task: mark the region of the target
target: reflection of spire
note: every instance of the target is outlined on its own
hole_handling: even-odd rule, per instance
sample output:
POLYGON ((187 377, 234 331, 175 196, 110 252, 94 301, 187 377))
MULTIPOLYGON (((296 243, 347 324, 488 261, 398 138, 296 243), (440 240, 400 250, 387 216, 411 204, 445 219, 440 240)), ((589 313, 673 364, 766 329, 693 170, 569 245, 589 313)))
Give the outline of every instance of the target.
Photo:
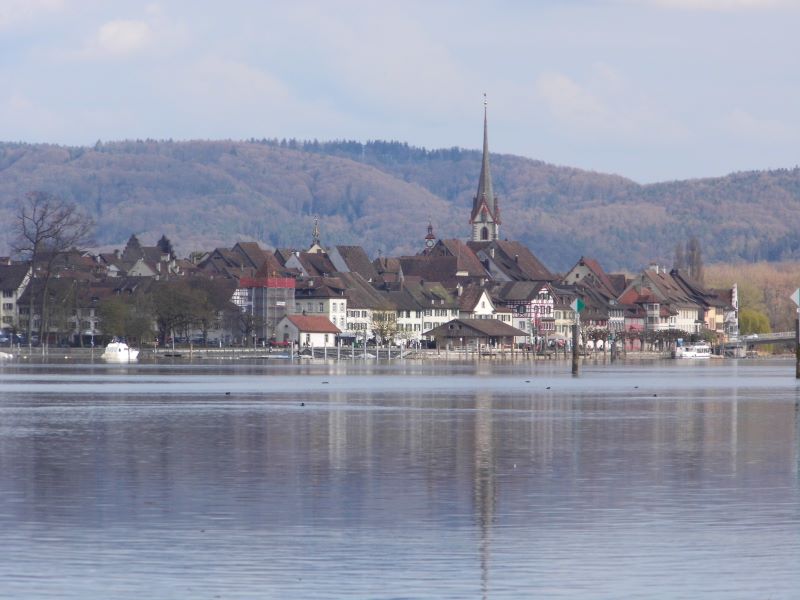
POLYGON ((494 518, 495 506, 495 486, 493 432, 491 405, 491 397, 487 395, 480 395, 476 400, 475 449, 475 468, 473 486, 473 493, 475 504, 475 510, 480 530, 480 544, 479 548, 481 565, 482 598, 489 598, 490 549, 491 531, 494 518))

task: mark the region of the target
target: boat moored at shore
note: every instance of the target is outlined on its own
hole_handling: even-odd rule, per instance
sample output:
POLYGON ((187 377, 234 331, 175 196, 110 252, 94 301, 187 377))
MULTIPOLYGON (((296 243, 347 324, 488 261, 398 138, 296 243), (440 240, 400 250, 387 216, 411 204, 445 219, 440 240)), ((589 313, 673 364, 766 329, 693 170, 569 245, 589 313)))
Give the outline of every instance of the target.
POLYGON ((711 348, 706 342, 701 342, 696 344, 682 345, 677 347, 673 354, 673 358, 700 359, 707 359, 711 357, 711 348))
POLYGON ((130 348, 127 343, 114 339, 106 347, 101 357, 101 359, 111 362, 129 362, 136 361, 140 350, 130 348))

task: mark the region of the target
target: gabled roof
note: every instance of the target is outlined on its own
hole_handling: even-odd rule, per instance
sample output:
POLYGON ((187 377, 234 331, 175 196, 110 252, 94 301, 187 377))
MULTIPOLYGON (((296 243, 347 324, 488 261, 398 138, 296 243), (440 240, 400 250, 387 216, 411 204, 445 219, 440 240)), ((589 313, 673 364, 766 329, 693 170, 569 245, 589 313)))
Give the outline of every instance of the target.
POLYGON ((257 270, 261 269, 268 257, 271 253, 261 248, 257 242, 238 242, 233 247, 231 251, 240 255, 245 259, 245 264, 257 270))
POLYGON ((285 318, 289 320, 300 332, 317 333, 328 333, 337 334, 342 331, 332 323, 327 317, 315 315, 287 315, 285 318))
MULTIPOLYGON (((475 285, 464 287, 459 299, 459 307, 461 311, 468 312, 473 312, 477 306, 478 302, 483 297, 484 293, 491 304, 491 298, 486 288, 475 285)), ((494 310, 494 306, 492 302, 492 307, 494 310)))
POLYGON ((394 306, 398 310, 411 310, 415 311, 424 310, 423 306, 417 300, 406 288, 395 290, 381 292, 394 306))
POLYGON ((295 253, 295 250, 290 248, 276 248, 274 252, 275 257, 281 265, 285 265, 286 261, 295 253))
POLYGON ((438 282, 407 282, 405 288, 416 300, 422 307, 427 309, 433 307, 451 309, 457 309, 459 305, 457 296, 450 294, 444 286, 438 282))
POLYGON ((437 281, 449 288, 454 288, 458 282, 457 271, 458 273, 457 259, 452 256, 442 256, 426 255, 424 256, 417 256, 403 257, 399 258, 400 267, 404 276, 417 277, 424 281, 437 281))
POLYGON ((283 277, 290 276, 290 272, 284 268, 272 252, 268 251, 264 251, 264 260, 260 268, 256 272, 256 277, 283 277))
POLYGON ((582 256, 571 270, 570 270, 565 278, 569 283, 583 284, 590 287, 600 287, 600 291, 610 297, 617 297, 625 288, 619 289, 603 269, 598 261, 592 258, 582 256), (579 279, 577 272, 575 279, 569 276, 579 267, 585 267, 592 276, 579 279))
POLYGON ((386 283, 395 283, 401 281, 404 277, 399 259, 387 257, 378 257, 372 263, 378 275, 379 281, 386 283))
POLYGON ((705 288, 678 270, 674 269, 669 274, 679 287, 685 290, 687 294, 697 302, 706 306, 710 306, 721 307, 730 306, 730 293, 722 292, 727 296, 728 300, 716 290, 710 290, 705 288))
POLYGON ((354 272, 358 273, 367 280, 377 281, 378 277, 378 272, 365 251, 361 246, 354 246, 338 245, 329 253, 329 257, 337 270, 345 272, 354 272))
POLYGON ((19 263, 8 265, 0 265, 0 290, 7 291, 14 291, 18 290, 24 281, 30 270, 30 263, 19 263))
POLYGON ((427 254, 431 256, 450 256, 456 258, 456 270, 471 277, 482 277, 487 275, 486 270, 470 244, 465 243, 459 239, 444 239, 438 241, 430 250, 427 254))
POLYGON ((474 250, 479 259, 490 262, 510 280, 515 281, 552 281, 556 278, 535 255, 523 244, 519 242, 506 240, 497 240, 490 242, 469 242, 468 246, 474 250))
POLYGON ((621 294, 625 289, 628 283, 628 279, 624 273, 609 273, 608 277, 612 284, 615 295, 621 294))
POLYGON ((689 291, 683 288, 674 278, 671 274, 663 271, 656 271, 648 269, 643 272, 643 279, 650 283, 650 287, 654 293, 663 302, 688 305, 699 303, 692 296, 689 291))
POLYGON ((502 302, 527 302, 532 300, 537 297, 542 288, 547 286, 547 283, 542 281, 514 281, 504 283, 497 286, 492 289, 492 297, 497 299, 502 302))
POLYGON ((513 337, 529 335, 525 332, 496 319, 455 319, 422 334, 429 336, 436 337, 513 337))
POLYGON ((344 298, 346 294, 346 286, 340 277, 329 277, 320 277, 300 278, 295 283, 295 295, 296 299, 344 298))
POLYGON ((315 277, 333 274, 337 270, 326 254, 320 253, 296 252, 293 257, 289 257, 284 266, 289 265, 293 266, 293 262, 297 261, 304 273, 310 277, 315 277))
POLYGON ((387 311, 395 310, 395 305, 387 295, 377 290, 365 279, 359 273, 351 272, 349 273, 337 273, 337 277, 341 280, 345 288, 345 292, 348 302, 348 308, 387 311))

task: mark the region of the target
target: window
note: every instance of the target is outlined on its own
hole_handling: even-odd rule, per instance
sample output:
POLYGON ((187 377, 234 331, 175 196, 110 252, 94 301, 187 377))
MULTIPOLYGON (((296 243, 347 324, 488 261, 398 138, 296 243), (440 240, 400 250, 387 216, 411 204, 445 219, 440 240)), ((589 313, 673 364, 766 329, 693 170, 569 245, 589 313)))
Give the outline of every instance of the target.
POLYGON ((13 310, 13 304, 11 303, 3 303, 3 309, 6 310, 13 310))
POLYGON ((324 341, 325 345, 327 345, 329 340, 329 334, 324 334, 324 341))
POLYGON ((11 290, 3 290, 3 297, 5 298, 9 298, 13 297, 13 291, 11 290))
POLYGON ((323 302, 319 302, 319 312, 324 312, 324 304, 323 302))

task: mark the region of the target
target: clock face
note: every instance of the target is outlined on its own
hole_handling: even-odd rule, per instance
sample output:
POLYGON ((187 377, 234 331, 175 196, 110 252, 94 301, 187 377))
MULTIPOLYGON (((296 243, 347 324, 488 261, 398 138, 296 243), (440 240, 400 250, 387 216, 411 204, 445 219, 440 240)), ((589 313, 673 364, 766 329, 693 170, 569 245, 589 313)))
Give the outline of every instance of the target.
POLYGON ((434 240, 430 239, 427 239, 426 241, 426 245, 429 249, 430 248, 434 246, 434 240))

